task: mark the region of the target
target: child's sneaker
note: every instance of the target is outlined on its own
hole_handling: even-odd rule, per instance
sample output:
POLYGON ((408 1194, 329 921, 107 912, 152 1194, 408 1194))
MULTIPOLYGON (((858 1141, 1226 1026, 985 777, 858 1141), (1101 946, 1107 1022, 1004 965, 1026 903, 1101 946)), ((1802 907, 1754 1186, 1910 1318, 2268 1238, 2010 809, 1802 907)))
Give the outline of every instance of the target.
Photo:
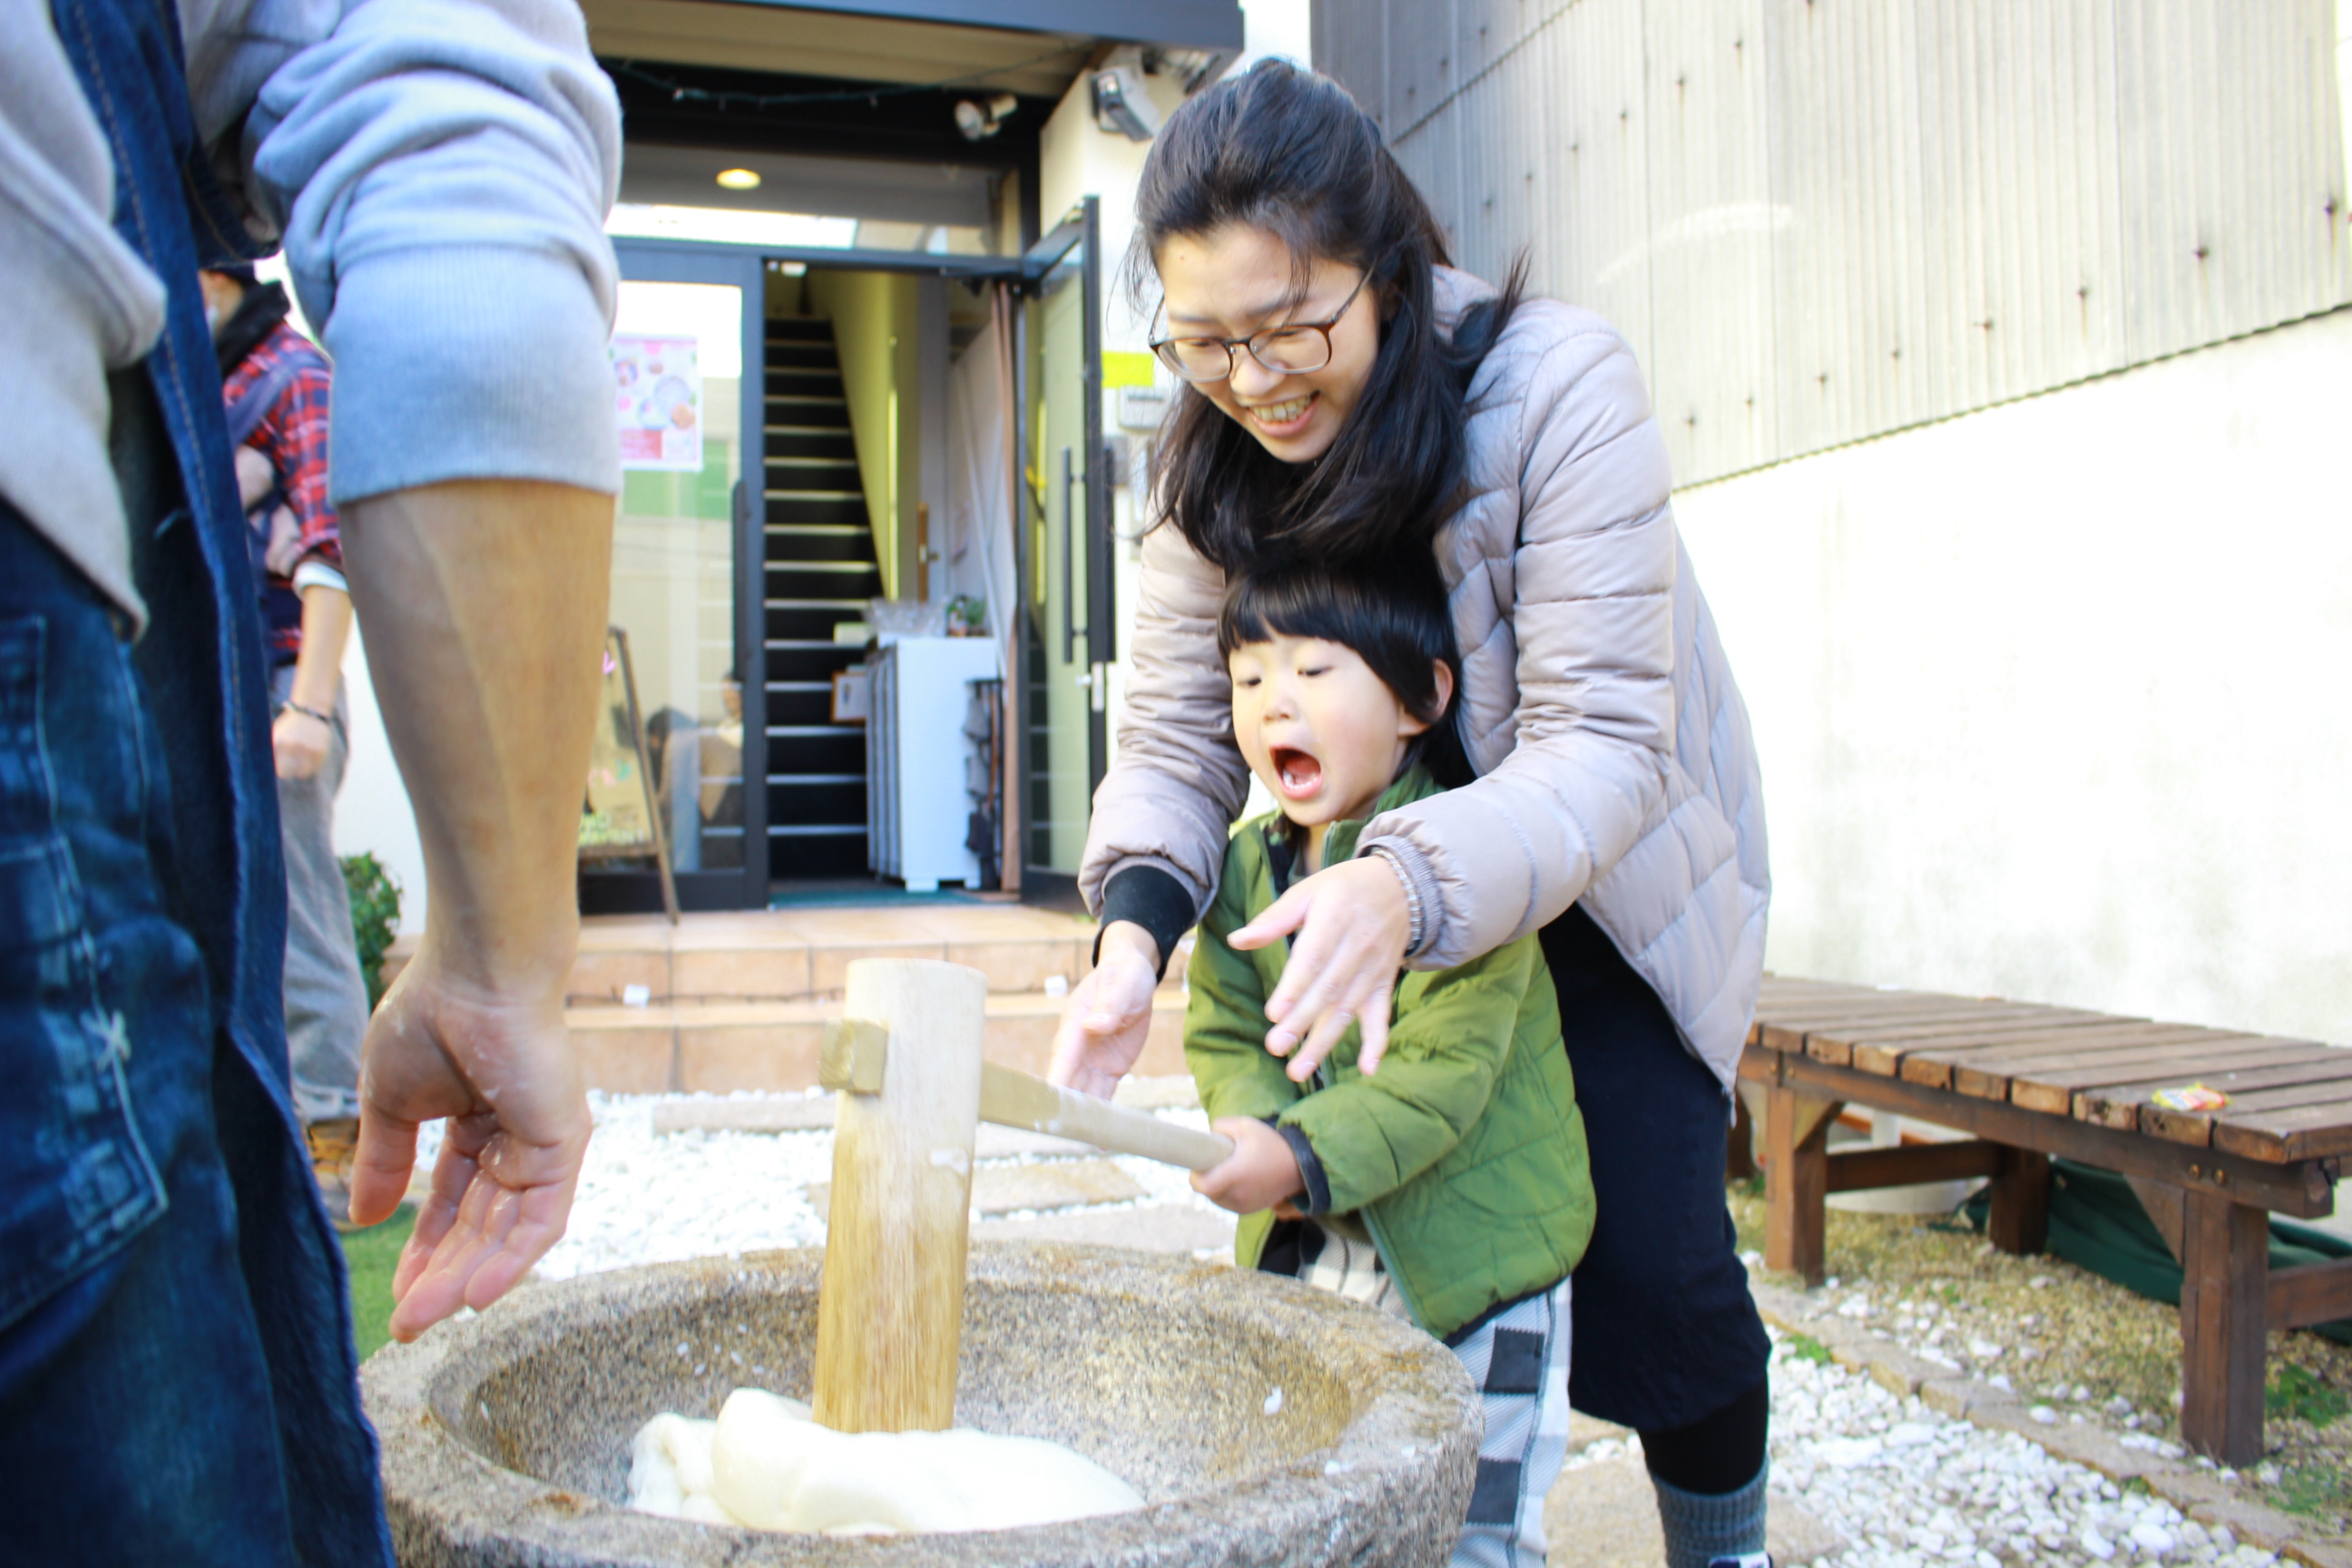
POLYGON ((355 1163, 358 1125, 357 1118, 334 1118, 306 1123, 305 1133, 315 1178, 331 1219, 339 1231, 348 1233, 358 1228, 350 1218, 351 1176, 355 1163))

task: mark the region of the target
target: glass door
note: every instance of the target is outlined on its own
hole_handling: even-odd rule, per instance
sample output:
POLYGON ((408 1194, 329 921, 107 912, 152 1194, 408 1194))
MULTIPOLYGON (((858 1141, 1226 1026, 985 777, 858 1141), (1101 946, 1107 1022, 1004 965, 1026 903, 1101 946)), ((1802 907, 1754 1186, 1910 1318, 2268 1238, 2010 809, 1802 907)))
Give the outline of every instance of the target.
POLYGON ((1099 225, 1097 197, 1087 196, 1024 258, 1028 297, 1022 315, 1026 381, 1022 405, 1028 517, 1021 534, 1026 624, 1021 650, 1025 823, 1024 894, 1052 897, 1072 890, 1087 830, 1091 798, 1108 763, 1105 669, 1114 654, 1108 498, 1102 452, 1099 225))
MULTIPOLYGON (((765 906, 763 695, 756 679, 757 625, 747 618, 746 587, 758 588, 759 488, 742 482, 761 463, 760 383, 761 275, 758 257, 625 241, 615 247, 623 269, 612 351, 623 472, 615 521, 609 624, 625 633, 656 811, 664 827, 682 908, 765 906)), ((659 908, 653 865, 621 861, 584 868, 582 907, 592 911, 659 908)))

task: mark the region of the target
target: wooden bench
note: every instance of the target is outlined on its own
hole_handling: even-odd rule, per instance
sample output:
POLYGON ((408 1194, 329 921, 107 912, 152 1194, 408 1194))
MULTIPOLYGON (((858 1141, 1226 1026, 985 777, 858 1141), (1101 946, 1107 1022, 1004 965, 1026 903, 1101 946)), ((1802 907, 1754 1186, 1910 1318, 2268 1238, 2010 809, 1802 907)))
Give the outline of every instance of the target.
POLYGON ((2183 1437, 2189 1447, 2230 1466, 2252 1464, 2262 1451, 2266 1333, 2352 1316, 2352 1260, 2270 1271, 2267 1215, 2310 1218, 2329 1215, 2342 1156, 2352 1152, 2352 1049, 2004 1000, 1891 991, 1767 976, 1739 1077, 1762 1089, 1768 1205, 1767 1266, 1820 1281, 1828 1194, 1978 1175, 1990 1178, 1990 1240, 2011 1254, 2036 1254, 2045 1246, 2051 1156, 2063 1156, 2125 1174, 2182 1266, 2183 1437), (1826 1134, 1846 1105, 1884 1110, 1971 1134, 1964 1141, 1830 1152, 1826 1134), (2149 1096, 2194 1080, 2231 1094, 2229 1106, 2211 1112, 2164 1110, 2149 1096))

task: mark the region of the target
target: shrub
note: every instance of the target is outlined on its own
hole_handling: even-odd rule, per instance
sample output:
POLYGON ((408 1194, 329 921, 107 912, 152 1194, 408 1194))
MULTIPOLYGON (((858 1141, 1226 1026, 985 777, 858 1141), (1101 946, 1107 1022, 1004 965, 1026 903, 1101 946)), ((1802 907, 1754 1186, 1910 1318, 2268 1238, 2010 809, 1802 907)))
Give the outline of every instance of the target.
POLYGON ((340 860, 349 896, 360 965, 367 988, 371 1013, 381 1001, 385 988, 381 971, 384 956, 399 930, 401 890, 399 884, 372 853, 363 852, 340 860))

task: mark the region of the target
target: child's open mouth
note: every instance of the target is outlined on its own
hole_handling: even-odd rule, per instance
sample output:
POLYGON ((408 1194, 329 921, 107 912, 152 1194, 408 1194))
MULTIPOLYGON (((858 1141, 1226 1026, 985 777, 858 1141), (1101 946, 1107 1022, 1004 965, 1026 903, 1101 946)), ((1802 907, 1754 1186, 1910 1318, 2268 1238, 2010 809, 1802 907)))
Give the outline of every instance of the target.
POLYGON ((1322 781, 1322 769, 1318 760, 1307 752, 1292 748, 1277 747, 1271 752, 1270 757, 1282 794, 1290 799, 1304 799, 1317 793, 1322 781))

